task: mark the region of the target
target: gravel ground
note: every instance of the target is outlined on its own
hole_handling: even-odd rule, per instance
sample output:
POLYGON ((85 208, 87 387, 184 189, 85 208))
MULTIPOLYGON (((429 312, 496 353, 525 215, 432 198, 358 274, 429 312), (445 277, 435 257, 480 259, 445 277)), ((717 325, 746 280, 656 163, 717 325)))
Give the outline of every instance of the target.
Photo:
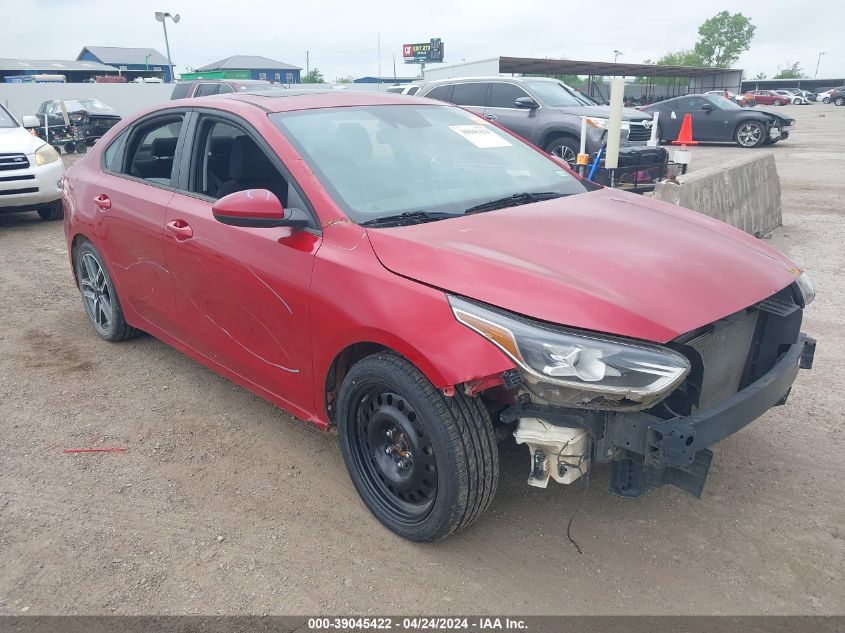
MULTIPOLYGON (((586 493, 580 485, 539 490, 525 486, 529 462, 523 448, 504 449, 500 489, 490 512, 472 528, 442 543, 423 545, 403 541, 381 527, 360 502, 346 474, 335 437, 301 423, 148 336, 118 345, 102 342, 91 332, 71 277, 60 223, 44 223, 33 214, 0 217, 0 614, 444 613, 605 614, 845 614, 845 495, 842 484, 845 441, 839 416, 845 402, 842 365, 835 361, 845 353, 843 261, 845 180, 845 108, 819 105, 784 107, 799 118, 792 139, 773 147, 783 185, 784 226, 772 235, 771 242, 813 273, 820 296, 807 312, 804 329, 820 341, 814 370, 801 373, 790 401, 718 446, 707 487, 700 501, 667 487, 631 502, 606 494, 608 468, 598 468, 586 493), (128 447, 125 453, 68 456, 61 449, 80 446, 128 447), (581 556, 565 537, 566 521, 584 497, 573 531, 584 550, 581 556)), ((750 152, 730 146, 695 147, 693 170, 750 152)))

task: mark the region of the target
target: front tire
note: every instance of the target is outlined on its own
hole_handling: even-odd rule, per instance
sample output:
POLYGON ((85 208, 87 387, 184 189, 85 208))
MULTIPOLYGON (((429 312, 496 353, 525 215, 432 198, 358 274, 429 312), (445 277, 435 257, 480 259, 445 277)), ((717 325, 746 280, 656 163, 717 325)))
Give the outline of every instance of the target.
POLYGON ((37 209, 37 212, 41 219, 47 221, 55 221, 64 218, 62 202, 58 201, 46 206, 37 209))
POLYGON ((822 103, 825 104, 829 104, 830 102, 830 97, 825 97, 822 99, 822 103))
POLYGON ((390 352, 383 352, 368 357, 355 364, 345 377, 338 398, 338 431, 341 449, 351 479, 366 506, 381 523, 402 537, 415 541, 429 541, 441 539, 468 525, 482 514, 491 503, 498 482, 498 452, 494 429, 482 401, 457 392, 451 397, 444 396, 409 360, 390 352))
POLYGON ((84 242, 75 251, 75 268, 78 284, 87 315, 97 335, 105 340, 113 342, 125 340, 137 335, 139 331, 126 322, 116 290, 104 263, 99 253, 90 242, 84 242))
POLYGON ((763 144, 767 136, 767 131, 761 124, 755 121, 744 121, 738 125, 735 134, 735 141, 740 147, 751 148, 758 147, 763 144))
POLYGON ((774 100, 773 103, 774 106, 781 106, 782 104, 783 103, 779 100, 774 100))
POLYGON ((576 139, 566 136, 559 136, 551 139, 544 148, 544 151, 549 154, 554 155, 564 160, 574 169, 576 165, 576 159, 580 149, 580 144, 576 139))
POLYGON ((838 97, 834 100, 834 104, 838 106, 842 106, 845 105, 845 97, 838 97))

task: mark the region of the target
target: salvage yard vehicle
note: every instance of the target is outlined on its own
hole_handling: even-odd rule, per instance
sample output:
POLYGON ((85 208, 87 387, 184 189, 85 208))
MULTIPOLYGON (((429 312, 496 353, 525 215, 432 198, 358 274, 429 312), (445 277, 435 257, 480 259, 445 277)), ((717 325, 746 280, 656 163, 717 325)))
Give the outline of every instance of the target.
MULTIPOLYGON (((424 83, 418 95, 459 105, 514 132, 526 140, 573 165, 580 148, 582 117, 586 117, 587 126, 586 153, 593 156, 606 142, 610 106, 599 104, 580 92, 555 79, 536 78, 483 77, 441 80, 424 83)), ((651 120, 634 109, 624 108, 621 141, 621 145, 644 145, 651 135, 651 120)))
POLYGON ((62 218, 62 209, 60 184, 64 173, 64 165, 59 155, 53 147, 29 131, 39 126, 38 120, 32 116, 23 116, 23 126, 0 103, 0 213, 36 210, 43 220, 56 220, 62 218))
POLYGON ((659 111, 658 128, 658 138, 663 141, 673 141, 677 138, 685 115, 690 113, 692 121, 693 140, 703 142, 734 142, 741 147, 751 148, 775 143, 787 139, 796 122, 793 118, 774 112, 757 108, 744 108, 734 102, 719 95, 692 94, 639 108, 644 112, 652 115, 659 111))
POLYGON ((746 96, 751 98, 753 102, 759 105, 769 105, 780 106, 785 105, 791 102, 791 96, 788 97, 771 90, 757 90, 746 93, 746 96))
POLYGON ((39 136, 55 145, 56 141, 52 134, 47 139, 45 129, 57 129, 69 128, 69 140, 65 142, 65 149, 69 154, 80 149, 75 145, 80 144, 86 147, 91 146, 121 119, 120 115, 110 106, 94 98, 66 100, 50 100, 42 102, 36 114, 40 124, 39 136), (67 113, 67 122, 64 120, 67 113))
MULTIPOLYGON (((208 79, 202 80, 178 81, 171 92, 171 100, 215 95, 220 94, 268 89, 274 85, 269 80, 261 80, 208 79)), ((279 89, 285 89, 282 84, 274 84, 279 89)))
POLYGON ((498 442, 513 438, 528 447, 529 485, 546 486, 550 478, 567 485, 587 475, 596 464, 611 464, 611 492, 631 498, 668 483, 700 496, 712 457, 710 447, 786 400, 799 369, 812 365, 814 342, 800 331, 803 310, 815 297, 809 276, 764 242, 701 214, 579 179, 564 163, 464 109, 414 96, 350 91, 315 92, 289 90, 202 98, 159 105, 125 120, 68 171, 63 189, 67 246, 85 311, 97 336, 119 342, 143 330, 295 416, 325 429, 335 426, 348 472, 363 501, 378 520, 404 538, 421 541, 443 538, 478 519, 493 500, 499 474, 498 442))

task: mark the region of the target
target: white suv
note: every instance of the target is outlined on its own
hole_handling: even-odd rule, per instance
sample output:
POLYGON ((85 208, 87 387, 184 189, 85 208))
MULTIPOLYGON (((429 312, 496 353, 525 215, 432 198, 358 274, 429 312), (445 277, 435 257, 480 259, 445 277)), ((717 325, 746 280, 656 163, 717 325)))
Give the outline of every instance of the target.
POLYGON ((36 210, 42 219, 57 220, 63 217, 61 198, 61 182, 64 172, 64 165, 58 152, 50 145, 26 129, 40 126, 35 116, 23 116, 23 127, 0 103, 0 213, 36 210))

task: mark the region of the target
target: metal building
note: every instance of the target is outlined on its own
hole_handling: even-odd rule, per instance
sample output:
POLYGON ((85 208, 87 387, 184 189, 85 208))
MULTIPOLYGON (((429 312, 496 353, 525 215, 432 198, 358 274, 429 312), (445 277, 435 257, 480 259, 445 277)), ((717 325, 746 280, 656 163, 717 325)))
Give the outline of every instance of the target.
POLYGON ((196 69, 196 74, 221 72, 228 73, 248 73, 247 77, 241 74, 238 78, 261 79, 287 84, 301 83, 300 73, 303 68, 261 56, 234 55, 229 57, 196 69))
POLYGON ((155 77, 160 78, 167 82, 171 81, 170 68, 166 57, 153 48, 135 48, 92 46, 85 46, 77 57, 78 61, 93 61, 115 67, 129 82, 139 77, 155 77))
POLYGON ((95 76, 118 75, 118 68, 93 61, 56 60, 14 59, 0 59, 0 82, 13 83, 46 82, 61 81, 60 77, 69 83, 77 83, 91 81, 95 76))

